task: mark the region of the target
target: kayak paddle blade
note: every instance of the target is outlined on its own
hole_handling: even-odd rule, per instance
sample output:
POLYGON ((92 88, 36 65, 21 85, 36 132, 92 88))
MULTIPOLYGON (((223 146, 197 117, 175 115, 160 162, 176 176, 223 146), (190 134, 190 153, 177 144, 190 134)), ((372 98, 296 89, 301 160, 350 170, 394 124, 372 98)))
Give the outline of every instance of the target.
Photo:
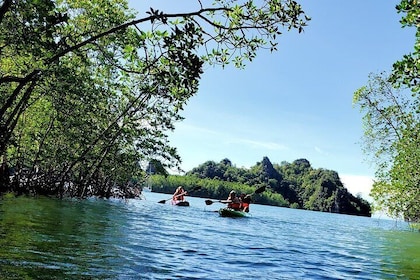
POLYGON ((213 203, 213 201, 211 200, 205 200, 205 204, 208 205, 212 205, 213 203))
POLYGON ((261 186, 263 187, 260 187, 253 192, 256 194, 257 194, 261 193, 265 191, 266 186, 261 186))

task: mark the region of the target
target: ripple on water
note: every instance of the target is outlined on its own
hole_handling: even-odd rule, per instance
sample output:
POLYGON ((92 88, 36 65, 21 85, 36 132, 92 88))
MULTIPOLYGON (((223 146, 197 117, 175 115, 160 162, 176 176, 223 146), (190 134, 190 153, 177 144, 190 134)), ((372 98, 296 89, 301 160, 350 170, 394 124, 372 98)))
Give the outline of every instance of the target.
POLYGON ((7 279, 210 279, 397 279, 416 279, 419 274, 418 250, 420 246, 417 235, 413 237, 403 230, 397 230, 388 223, 364 218, 256 205, 252 206, 252 217, 244 219, 221 218, 214 211, 221 205, 205 206, 203 199, 191 198, 191 207, 180 208, 156 202, 167 197, 156 195, 147 201, 129 200, 125 202, 98 200, 84 201, 26 200, 17 207, 18 201, 6 205, 0 200, 0 275, 9 275, 7 279), (34 210, 36 215, 21 214, 34 210))

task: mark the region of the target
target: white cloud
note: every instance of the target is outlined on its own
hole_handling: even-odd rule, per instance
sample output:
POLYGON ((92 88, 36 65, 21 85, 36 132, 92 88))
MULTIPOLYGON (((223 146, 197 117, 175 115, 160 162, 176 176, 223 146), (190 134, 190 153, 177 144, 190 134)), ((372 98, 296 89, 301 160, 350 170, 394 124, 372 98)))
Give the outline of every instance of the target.
POLYGON ((353 175, 343 174, 345 175, 340 175, 340 178, 344 185, 348 190, 351 193, 356 196, 356 195, 361 194, 361 197, 371 202, 373 200, 372 199, 369 195, 370 192, 372 188, 373 182, 374 177, 368 176, 353 175))

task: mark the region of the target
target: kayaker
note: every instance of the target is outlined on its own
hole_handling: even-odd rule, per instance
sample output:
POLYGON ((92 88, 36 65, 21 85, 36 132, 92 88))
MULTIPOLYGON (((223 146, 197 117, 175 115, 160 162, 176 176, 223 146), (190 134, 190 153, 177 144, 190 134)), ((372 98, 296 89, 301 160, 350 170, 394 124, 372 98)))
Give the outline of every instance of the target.
POLYGON ((251 195, 248 195, 242 194, 240 199, 241 203, 240 207, 243 212, 249 212, 249 206, 252 201, 251 195))
POLYGON ((187 191, 184 190, 182 186, 179 186, 175 191, 173 195, 173 200, 178 202, 180 201, 184 201, 184 196, 187 195, 187 191))
POLYGON ((227 207, 232 209, 235 210, 240 211, 241 205, 239 198, 236 195, 236 193, 233 189, 229 194, 227 199, 226 202, 228 203, 227 207))

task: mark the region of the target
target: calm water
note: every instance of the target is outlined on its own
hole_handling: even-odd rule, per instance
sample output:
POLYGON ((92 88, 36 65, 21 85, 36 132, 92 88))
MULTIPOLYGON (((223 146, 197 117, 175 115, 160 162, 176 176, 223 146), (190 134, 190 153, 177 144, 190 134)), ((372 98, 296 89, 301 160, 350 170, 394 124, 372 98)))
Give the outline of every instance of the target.
POLYGON ((189 198, 192 207, 178 207, 156 202, 171 196, 146 192, 146 200, 108 201, 101 200, 73 201, 62 201, 51 199, 18 198, 0 200, 0 279, 420 279, 420 233, 410 231, 405 223, 392 221, 257 205, 251 205, 252 217, 239 219, 221 218, 215 212, 222 204, 205 205, 204 199, 189 198))

